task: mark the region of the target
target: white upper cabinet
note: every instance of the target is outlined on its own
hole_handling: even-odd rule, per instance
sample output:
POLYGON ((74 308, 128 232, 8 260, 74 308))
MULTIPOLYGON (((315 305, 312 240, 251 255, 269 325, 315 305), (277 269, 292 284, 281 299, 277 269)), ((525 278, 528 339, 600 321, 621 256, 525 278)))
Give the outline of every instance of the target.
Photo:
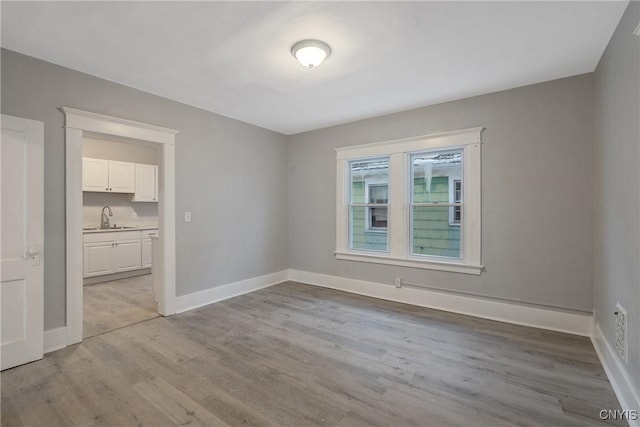
POLYGON ((84 157, 83 162, 82 178, 83 186, 83 191, 104 192, 109 192, 109 160, 89 158, 84 157))
POLYGON ((135 192, 131 200, 133 202, 157 202, 157 181, 158 169, 156 165, 135 164, 135 192))
POLYGON ((91 158, 84 157, 83 160, 83 191, 100 192, 129 193, 135 193, 135 164, 133 163, 91 158))
POLYGON ((135 193, 135 164, 126 162, 114 161, 109 161, 109 187, 111 192, 126 193, 135 193))

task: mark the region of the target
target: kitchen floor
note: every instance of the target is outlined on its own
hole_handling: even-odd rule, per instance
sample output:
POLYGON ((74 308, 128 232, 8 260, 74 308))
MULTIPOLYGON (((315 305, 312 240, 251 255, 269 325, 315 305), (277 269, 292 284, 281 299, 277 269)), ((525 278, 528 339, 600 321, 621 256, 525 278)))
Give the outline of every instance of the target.
POLYGON ((84 286, 84 302, 83 338, 87 338, 147 320, 159 317, 152 295, 152 274, 140 276, 92 285, 84 286))

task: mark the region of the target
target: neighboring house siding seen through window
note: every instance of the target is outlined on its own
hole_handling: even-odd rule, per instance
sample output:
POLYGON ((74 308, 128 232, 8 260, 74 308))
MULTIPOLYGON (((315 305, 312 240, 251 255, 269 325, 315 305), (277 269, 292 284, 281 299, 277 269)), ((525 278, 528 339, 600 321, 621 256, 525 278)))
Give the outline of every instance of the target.
POLYGON ((338 196, 337 203, 336 258, 342 259, 475 274, 481 274, 480 241, 481 211, 480 188, 480 171, 481 127, 401 140, 347 147, 337 149, 337 164, 338 196))

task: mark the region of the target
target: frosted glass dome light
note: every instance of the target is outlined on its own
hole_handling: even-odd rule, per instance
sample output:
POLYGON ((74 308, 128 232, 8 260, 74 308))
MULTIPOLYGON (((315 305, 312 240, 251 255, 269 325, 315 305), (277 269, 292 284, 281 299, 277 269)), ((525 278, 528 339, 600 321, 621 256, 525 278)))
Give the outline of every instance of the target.
POLYGON ((312 68, 319 66, 331 53, 330 47, 324 42, 317 40, 304 40, 298 42, 293 45, 291 51, 294 57, 305 67, 312 68))

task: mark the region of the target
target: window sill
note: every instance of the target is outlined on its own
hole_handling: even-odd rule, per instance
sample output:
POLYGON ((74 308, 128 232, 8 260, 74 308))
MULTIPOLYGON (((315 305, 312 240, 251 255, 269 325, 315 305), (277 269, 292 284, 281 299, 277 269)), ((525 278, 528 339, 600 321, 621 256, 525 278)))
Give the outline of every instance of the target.
POLYGON ((483 269, 483 265, 474 265, 452 262, 447 262, 432 260, 421 260, 406 258, 395 258, 387 256, 367 253, 341 252, 335 252, 336 259, 342 260, 391 265, 414 268, 434 270, 453 272, 476 275, 480 275, 483 269))

